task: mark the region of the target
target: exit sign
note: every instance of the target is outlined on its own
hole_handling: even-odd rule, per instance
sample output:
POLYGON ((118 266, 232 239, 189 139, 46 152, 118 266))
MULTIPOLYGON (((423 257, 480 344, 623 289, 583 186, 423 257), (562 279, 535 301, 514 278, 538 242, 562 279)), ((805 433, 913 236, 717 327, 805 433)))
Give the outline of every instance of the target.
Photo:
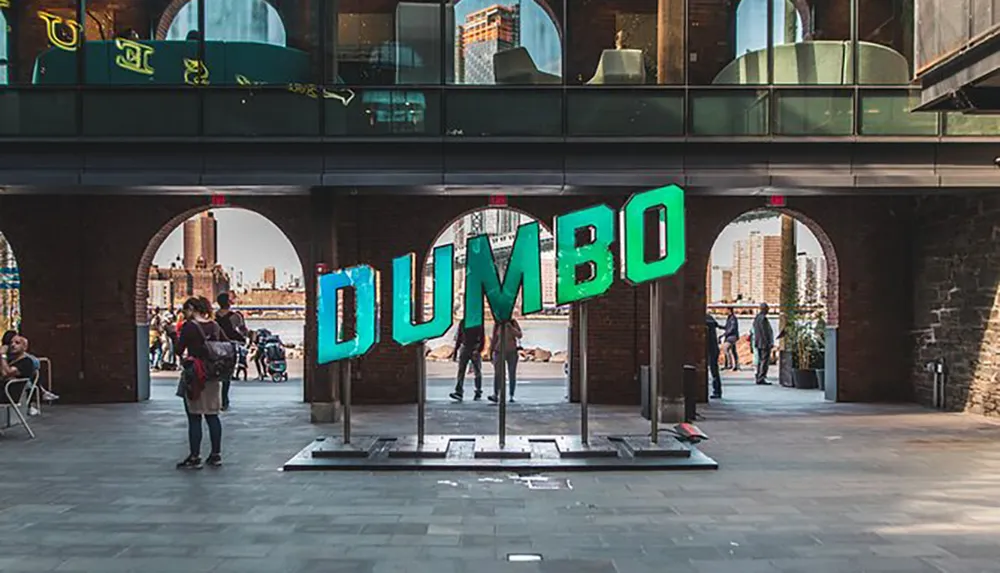
POLYGON ((488 203, 490 206, 497 207, 502 207, 507 206, 507 199, 506 195, 491 195, 489 198, 488 203))
POLYGON ((212 194, 210 201, 210 205, 214 207, 221 207, 226 206, 227 202, 225 195, 216 194, 212 194))
POLYGON ((781 195, 774 195, 767 198, 767 205, 770 207, 777 207, 775 208, 785 207, 786 203, 785 196, 781 195))

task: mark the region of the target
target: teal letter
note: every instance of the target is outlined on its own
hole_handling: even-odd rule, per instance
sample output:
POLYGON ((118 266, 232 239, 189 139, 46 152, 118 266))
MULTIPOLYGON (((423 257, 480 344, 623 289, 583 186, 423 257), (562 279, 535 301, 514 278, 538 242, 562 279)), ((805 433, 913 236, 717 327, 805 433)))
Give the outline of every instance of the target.
POLYGON ((630 283, 636 285, 671 275, 677 272, 685 261, 685 228, 684 191, 675 184, 661 188, 636 194, 630 197, 620 213, 621 221, 620 225, 622 260, 622 277, 630 283), (647 262, 645 255, 645 241, 646 235, 645 214, 651 210, 657 210, 660 220, 659 228, 655 230, 658 249, 658 259, 647 262))
POLYGON ((615 238, 614 219, 614 211, 606 205, 598 205, 556 217, 554 224, 555 233, 554 240, 556 251, 556 297, 558 306, 603 295, 610 287, 613 281, 614 269, 614 258, 610 247, 615 238), (578 233, 582 228, 588 232, 587 242, 578 246, 578 233), (587 268, 587 278, 577 281, 579 267, 587 268))
POLYGON ((356 357, 366 354, 378 341, 379 336, 378 313, 379 277, 377 271, 366 265, 362 265, 339 270, 319 276, 317 294, 318 362, 322 364, 356 357), (355 336, 349 340, 342 340, 343 335, 341 291, 348 288, 354 289, 356 305, 355 312, 355 336))
POLYGON ((422 308, 423 302, 423 293, 416 294, 414 279, 417 274, 415 253, 410 253, 393 260, 393 339, 401 345, 407 345, 443 336, 452 326, 452 302, 454 298, 453 262, 454 245, 449 244, 434 248, 433 254, 433 313, 431 319, 418 325, 414 320, 414 310, 422 308), (415 297, 418 302, 416 307, 414 303, 415 297))
POLYGON ((501 321, 510 320, 519 288, 522 287, 522 313, 526 315, 542 310, 539 225, 536 221, 519 226, 502 284, 500 280, 488 236, 482 235, 470 238, 467 242, 466 271, 465 314, 466 327, 474 327, 483 324, 484 305, 483 300, 484 293, 488 300, 495 319, 501 321))

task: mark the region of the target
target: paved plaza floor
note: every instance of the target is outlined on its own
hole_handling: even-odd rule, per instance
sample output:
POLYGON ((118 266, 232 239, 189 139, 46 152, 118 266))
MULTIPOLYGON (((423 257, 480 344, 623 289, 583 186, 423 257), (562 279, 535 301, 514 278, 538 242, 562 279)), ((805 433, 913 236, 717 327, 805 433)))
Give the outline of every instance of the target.
MULTIPOLYGON (((296 383, 240 387, 231 412, 225 414, 225 467, 194 472, 176 471, 173 464, 185 455, 185 425, 181 406, 164 379, 154 389, 154 400, 138 404, 51 407, 34 421, 39 438, 31 441, 16 427, 0 440, 0 571, 189 573, 206 572, 564 572, 568 573, 945 571, 957 573, 1000 570, 1000 425, 974 416, 931 412, 914 406, 829 404, 815 391, 753 386, 748 380, 729 377, 724 400, 701 409, 706 419, 699 424, 711 437, 701 448, 721 464, 716 472, 546 474, 530 478, 502 473, 282 473, 278 466, 318 435, 338 435, 339 426, 311 426, 296 383), (508 563, 509 554, 541 554, 541 562, 508 563)), ((574 405, 520 403, 511 408, 510 432, 572 432, 579 412, 574 405)), ((429 407, 428 432, 494 431, 496 410, 485 403, 441 404, 429 407)), ((413 432, 414 407, 355 408, 355 432, 413 432)), ((594 408, 594 432, 642 431, 648 426, 634 408, 594 408)))

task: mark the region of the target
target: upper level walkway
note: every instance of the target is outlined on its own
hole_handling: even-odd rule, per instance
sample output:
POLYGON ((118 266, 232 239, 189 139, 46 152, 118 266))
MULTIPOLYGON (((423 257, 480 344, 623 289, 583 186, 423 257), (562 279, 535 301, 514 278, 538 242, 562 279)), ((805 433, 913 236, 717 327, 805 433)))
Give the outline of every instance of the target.
MULTIPOLYGON (((721 463, 718 472, 548 475, 547 490, 530 489, 517 475, 460 473, 281 473, 276 468, 318 434, 337 435, 340 426, 310 426, 306 406, 294 402, 294 385, 270 385, 235 394, 233 411, 224 415, 226 466, 217 471, 177 472, 172 464, 183 456, 186 433, 180 402, 168 397, 138 404, 53 407, 36 424, 40 437, 32 442, 12 432, 0 440, 0 571, 284 572, 333 571, 367 572, 408 571, 684 572, 995 571, 1000 555, 996 539, 1000 530, 999 425, 973 416, 936 413, 910 406, 829 404, 812 392, 732 383, 724 404, 705 407, 702 427, 713 437, 702 448, 721 463), (509 553, 543 554, 542 564, 504 563, 509 553)), ((429 410, 428 431, 494 431, 496 410, 485 404, 433 405, 429 410)), ((536 406, 518 403, 510 408, 512 432, 574 430, 579 410, 573 405, 536 406)), ((355 409, 355 432, 408 431, 414 423, 413 407, 355 409)), ((640 431, 647 427, 634 408, 594 408, 594 431, 640 431)))

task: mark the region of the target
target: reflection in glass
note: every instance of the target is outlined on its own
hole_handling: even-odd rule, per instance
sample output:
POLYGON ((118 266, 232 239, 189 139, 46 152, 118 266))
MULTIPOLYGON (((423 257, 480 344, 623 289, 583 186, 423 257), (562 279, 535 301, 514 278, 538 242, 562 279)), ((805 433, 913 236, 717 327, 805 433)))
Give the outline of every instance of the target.
POLYGON ((766 135, 768 131, 769 95, 766 89, 712 90, 701 92, 692 91, 690 96, 691 122, 691 134, 702 136, 745 136, 766 135))
POLYGON ((8 83, 21 85, 34 84, 59 85, 71 85, 77 83, 77 58, 83 33, 78 17, 78 8, 76 0, 40 0, 18 11, 6 10, 7 26, 11 28, 9 36, 9 54, 12 59, 8 63, 8 83))
POLYGON ((558 137, 563 134, 562 115, 563 100, 561 90, 532 89, 503 91, 495 90, 456 90, 446 94, 445 106, 447 135, 471 137, 524 136, 543 136, 558 137))
POLYGON ((830 136, 852 135, 853 131, 853 99, 852 92, 839 90, 812 90, 777 91, 777 105, 775 117, 775 133, 779 135, 830 136))
POLYGON ((913 65, 913 0, 897 0, 890 2, 882 0, 858 0, 859 48, 859 83, 880 85, 908 83, 913 65))
POLYGON ((7 41, 8 36, 7 29, 7 23, 3 9, 0 9, 0 85, 5 85, 7 82, 7 68, 8 64, 7 57, 7 41))
MULTIPOLYGON (((446 23, 446 31, 441 30, 442 5, 435 1, 406 1, 388 0, 380 2, 369 2, 361 0, 342 0, 328 4, 335 10, 336 28, 327 34, 335 39, 333 53, 328 53, 328 65, 332 71, 330 77, 349 84, 387 85, 406 84, 441 84, 445 72, 442 67, 450 67, 450 59, 443 51, 443 45, 450 45, 451 24, 446 23)), ((448 22, 453 20, 450 8, 444 15, 448 22)))
POLYGON ((561 2, 554 3, 548 0, 458 0, 448 4, 447 8, 455 23, 453 46, 454 68, 448 76, 449 83, 478 85, 545 84, 560 84, 562 68, 562 35, 557 10, 561 12, 561 2))
POLYGON ((682 84, 684 80, 684 0, 567 0, 568 45, 567 50, 567 76, 570 83, 592 85, 670 84, 682 84))
POLYGON ((944 118, 945 124, 945 135, 950 136, 984 136, 995 137, 997 133, 1000 133, 1000 117, 996 116, 972 115, 967 115, 960 113, 947 113, 944 118))
POLYGON ((920 101, 919 94, 900 90, 861 92, 861 115, 860 135, 884 135, 888 136, 923 135, 932 136, 938 133, 938 113, 915 113, 911 111, 920 101))
POLYGON ((660 90, 610 90, 571 90, 566 93, 567 117, 567 135, 589 137, 613 136, 638 137, 678 136, 684 133, 684 92, 660 90))
POLYGON ((776 41, 773 54, 774 83, 794 85, 843 85, 853 83, 854 74, 851 41, 851 0, 828 0, 822 3, 805 0, 774 0, 776 24, 779 14, 783 14, 783 27, 780 34, 775 32, 776 41), (790 26, 793 12, 802 24, 801 34, 795 33, 796 41, 789 42, 793 31, 790 26))
MULTIPOLYGON (((264 43, 282 46, 286 46, 286 30, 278 11, 264 0, 206 0, 205 11, 205 39, 232 42, 249 42, 264 43)), ((180 9, 170 24, 166 34, 166 40, 184 40, 197 38, 199 29, 198 18, 198 0, 191 0, 180 9)))

